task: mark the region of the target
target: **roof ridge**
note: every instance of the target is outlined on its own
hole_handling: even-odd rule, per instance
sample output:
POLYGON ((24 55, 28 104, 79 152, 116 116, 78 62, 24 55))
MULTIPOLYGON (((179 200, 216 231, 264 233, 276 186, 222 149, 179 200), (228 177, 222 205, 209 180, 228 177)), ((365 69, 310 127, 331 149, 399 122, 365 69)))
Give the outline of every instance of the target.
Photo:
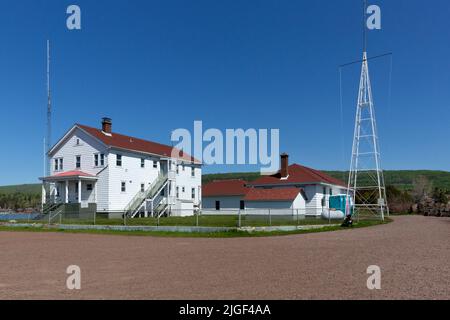
MULTIPOLYGON (((162 146, 173 148, 175 149, 176 148, 167 144, 162 143, 144 139, 133 136, 127 135, 121 133, 115 132, 111 132, 112 135, 116 135, 124 137, 142 141, 147 142, 153 143, 162 146)), ((101 133, 103 132, 101 129, 93 127, 86 125, 80 124, 76 124, 77 126, 86 127, 97 131, 101 133)))
POLYGON ((105 135, 101 129, 82 124, 76 123, 75 126, 85 131, 90 135, 100 140, 105 144, 111 147, 127 150, 152 154, 164 157, 171 157, 175 151, 178 155, 175 157, 181 160, 196 163, 201 163, 201 161, 197 159, 191 154, 170 145, 161 143, 115 132, 110 135, 105 135))
POLYGON ((319 170, 313 169, 314 168, 310 168, 304 167, 310 170, 315 174, 323 179, 324 179, 329 182, 334 184, 334 183, 338 182, 343 183, 345 182, 339 180, 339 179, 334 178, 327 174, 319 170))

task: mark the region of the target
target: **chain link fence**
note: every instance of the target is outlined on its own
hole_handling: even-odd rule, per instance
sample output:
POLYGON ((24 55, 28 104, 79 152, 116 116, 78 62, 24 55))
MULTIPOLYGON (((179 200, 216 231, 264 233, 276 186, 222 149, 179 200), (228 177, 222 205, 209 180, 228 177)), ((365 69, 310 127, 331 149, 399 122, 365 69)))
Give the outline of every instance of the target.
POLYGON ((322 214, 322 208, 309 208, 307 209, 244 209, 198 210, 193 212, 185 209, 181 210, 171 210, 160 216, 147 216, 143 213, 132 218, 122 213, 107 214, 99 213, 80 213, 79 211, 61 210, 56 210, 47 214, 32 214, 9 217, 3 221, 15 221, 25 223, 37 223, 57 225, 61 224, 84 225, 111 225, 134 226, 184 226, 207 227, 260 227, 283 226, 324 225, 341 223, 344 217, 332 219, 330 214, 328 217, 322 214))

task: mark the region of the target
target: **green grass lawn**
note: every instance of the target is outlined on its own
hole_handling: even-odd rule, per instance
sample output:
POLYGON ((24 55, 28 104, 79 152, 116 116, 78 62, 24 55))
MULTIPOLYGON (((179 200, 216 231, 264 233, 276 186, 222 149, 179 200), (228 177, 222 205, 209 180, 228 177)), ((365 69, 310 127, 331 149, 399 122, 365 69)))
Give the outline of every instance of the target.
POLYGON ((315 233, 336 231, 347 230, 351 232, 352 229, 364 228, 389 223, 393 221, 390 219, 386 219, 386 221, 361 221, 355 224, 353 228, 343 228, 339 226, 324 226, 323 228, 306 230, 286 231, 260 232, 249 232, 236 230, 224 232, 199 233, 177 232, 147 231, 126 231, 104 230, 65 230, 54 228, 50 229, 44 226, 42 227, 10 227, 0 226, 0 232, 25 232, 49 232, 70 233, 93 234, 118 235, 127 236, 143 236, 166 237, 183 237, 206 238, 224 238, 247 237, 258 237, 279 236, 294 235, 298 234, 315 233))

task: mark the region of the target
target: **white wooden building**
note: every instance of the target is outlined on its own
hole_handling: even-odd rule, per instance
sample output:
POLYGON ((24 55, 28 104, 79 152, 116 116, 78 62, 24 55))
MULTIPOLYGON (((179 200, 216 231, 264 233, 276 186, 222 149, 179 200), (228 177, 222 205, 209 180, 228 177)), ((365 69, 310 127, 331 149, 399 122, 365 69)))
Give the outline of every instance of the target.
POLYGON ((172 215, 182 216, 191 215, 198 209, 201 201, 201 163, 189 155, 169 146, 112 132, 112 123, 110 118, 103 118, 101 130, 76 123, 49 151, 48 158, 51 164, 51 175, 43 178, 42 200, 48 210, 65 205, 71 208, 77 208, 81 211, 94 211, 107 214, 111 217, 119 217, 125 214, 130 217, 141 216, 172 215))
POLYGON ((347 188, 343 182, 317 170, 296 164, 289 165, 288 154, 281 154, 281 170, 276 174, 269 176, 264 176, 252 182, 246 182, 241 180, 240 184, 229 181, 214 181, 204 186, 203 197, 203 211, 209 211, 234 210, 245 209, 247 213, 256 212, 264 212, 268 209, 273 209, 273 213, 288 213, 298 209, 300 214, 310 216, 321 216, 329 210, 329 197, 332 195, 347 194, 347 188))

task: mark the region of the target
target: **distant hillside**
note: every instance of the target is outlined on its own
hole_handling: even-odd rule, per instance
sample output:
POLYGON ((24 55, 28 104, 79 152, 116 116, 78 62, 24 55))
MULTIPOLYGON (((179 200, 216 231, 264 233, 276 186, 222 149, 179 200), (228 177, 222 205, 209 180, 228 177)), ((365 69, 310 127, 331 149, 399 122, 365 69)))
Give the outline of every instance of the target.
MULTIPOLYGON (((392 185, 400 189, 407 190, 412 190, 414 181, 421 177, 425 177, 435 187, 450 191, 450 172, 444 171, 412 170, 395 170, 391 171, 385 171, 385 177, 386 185, 392 185)), ((207 174, 203 175, 203 183, 205 184, 214 180, 229 179, 243 179, 248 181, 252 181, 256 179, 260 176, 258 172, 251 172, 249 173, 236 173, 214 174, 207 174)), ((345 182, 348 180, 348 172, 342 171, 322 171, 345 182)))
POLYGON ((15 193, 32 194, 40 194, 41 192, 41 184, 26 184, 22 185, 4 186, 0 186, 0 194, 11 194, 15 193))
MULTIPOLYGON (((450 190, 450 172, 444 171, 416 170, 396 170, 392 171, 384 171, 385 181, 386 185, 392 185, 400 189, 407 190, 412 190, 414 182, 420 177, 425 177, 433 186, 441 189, 450 190)), ((338 171, 323 171, 332 176, 340 179, 346 181, 348 176, 348 172, 338 171)))
MULTIPOLYGON (((404 190, 411 190, 415 180, 422 176, 426 178, 432 183, 433 187, 437 187, 443 189, 450 190, 450 172, 445 171, 413 170, 396 170, 385 172, 386 185, 393 185, 404 190)), ((203 183, 205 184, 214 180, 231 179, 243 179, 249 181, 255 180, 261 175, 257 172, 248 172, 244 173, 226 173, 222 174, 218 173, 212 174, 204 174, 202 178, 203 183)), ((0 186, 0 194, 22 193, 29 194, 40 194, 41 190, 41 184, 23 184, 25 185, 4 186, 0 186)), ((342 171, 322 171, 334 177, 345 181, 347 180, 348 172, 342 171)))

